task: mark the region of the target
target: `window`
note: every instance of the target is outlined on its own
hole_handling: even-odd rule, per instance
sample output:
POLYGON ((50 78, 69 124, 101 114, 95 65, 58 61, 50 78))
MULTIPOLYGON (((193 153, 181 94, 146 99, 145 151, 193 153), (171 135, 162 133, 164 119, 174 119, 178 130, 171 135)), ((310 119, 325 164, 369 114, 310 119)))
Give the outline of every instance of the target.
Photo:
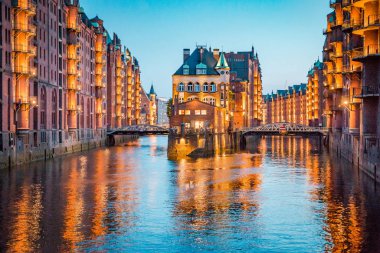
POLYGON ((208 92, 208 83, 204 83, 203 86, 203 92, 208 92))
POLYGON ((188 66, 187 64, 183 66, 183 75, 189 75, 189 64, 188 66))
POLYGON ((191 111, 189 110, 185 110, 185 115, 191 115, 191 111))
POLYGON ((201 115, 207 115, 207 110, 201 110, 201 115))
POLYGON ((211 88, 211 92, 215 92, 216 91, 216 87, 214 83, 211 83, 210 88, 211 88))
POLYGON ((56 90, 53 90, 52 97, 52 128, 55 129, 57 128, 57 99, 56 90))
POLYGON ((182 83, 180 83, 178 87, 178 91, 181 92, 185 91, 184 90, 184 84, 182 83))
POLYGON ((196 100, 199 98, 195 96, 190 96, 192 97, 188 97, 187 100, 187 101, 191 101, 196 100))
POLYGON ((187 87, 187 91, 189 92, 193 92, 193 84, 191 83, 189 83, 187 87))
POLYGON ((182 97, 179 98, 179 103, 183 103, 184 102, 184 98, 182 97))
POLYGON ((200 84, 198 83, 196 83, 194 87, 194 91, 196 92, 200 92, 200 84))
POLYGON ((212 105, 215 105, 215 99, 214 98, 210 98, 209 102, 210 101, 209 103, 212 105))
POLYGON ((46 127, 46 90, 44 86, 41 90, 40 105, 40 127, 41 129, 45 129, 46 127))
POLYGON ((184 110, 179 110, 179 115, 184 115, 184 110))
POLYGON ((195 110, 195 115, 201 115, 201 110, 195 110))

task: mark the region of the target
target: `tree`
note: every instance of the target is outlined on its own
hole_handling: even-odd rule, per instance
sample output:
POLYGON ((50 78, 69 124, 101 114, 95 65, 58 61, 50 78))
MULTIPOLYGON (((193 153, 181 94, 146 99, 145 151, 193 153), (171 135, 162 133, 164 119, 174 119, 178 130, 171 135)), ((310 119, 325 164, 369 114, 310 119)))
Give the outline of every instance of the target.
POLYGON ((174 99, 170 98, 167 103, 167 109, 166 107, 167 116, 170 118, 172 115, 172 104, 173 100, 174 99))

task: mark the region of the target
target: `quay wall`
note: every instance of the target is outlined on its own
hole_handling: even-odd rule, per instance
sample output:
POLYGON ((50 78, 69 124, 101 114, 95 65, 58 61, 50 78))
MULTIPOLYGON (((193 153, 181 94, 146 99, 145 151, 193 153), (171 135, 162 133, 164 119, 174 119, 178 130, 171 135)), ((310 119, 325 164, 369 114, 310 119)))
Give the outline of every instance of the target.
POLYGON ((350 162, 360 170, 376 181, 380 183, 380 151, 379 142, 377 138, 373 136, 359 136, 359 134, 345 133, 340 132, 342 131, 331 131, 329 134, 329 150, 331 155, 340 158, 344 159, 350 162))
POLYGON ((101 135, 99 136, 95 136, 92 138, 79 141, 66 141, 60 144, 56 144, 42 143, 36 147, 31 145, 23 145, 21 148, 14 146, 6 150, 0 151, 0 169, 2 169, 24 164, 27 164, 35 161, 46 160, 65 155, 82 152, 101 147, 106 146, 112 146, 136 140, 139 137, 135 135, 127 135, 113 136, 111 144, 107 135, 101 135))

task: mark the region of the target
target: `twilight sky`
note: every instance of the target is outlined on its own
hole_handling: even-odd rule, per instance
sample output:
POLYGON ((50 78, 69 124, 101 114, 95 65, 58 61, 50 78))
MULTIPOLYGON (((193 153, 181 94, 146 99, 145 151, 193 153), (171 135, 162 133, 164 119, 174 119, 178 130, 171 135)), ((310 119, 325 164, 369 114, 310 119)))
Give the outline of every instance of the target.
POLYGON ((104 20, 106 27, 110 33, 114 32, 118 34, 122 41, 139 61, 141 67, 143 87, 147 90, 153 81, 158 96, 165 97, 171 97, 171 75, 178 69, 182 62, 182 48, 190 48, 192 52, 197 43, 229 51, 247 51, 253 45, 259 54, 263 75, 263 83, 264 93, 285 88, 286 84, 290 85, 307 81, 306 75, 308 70, 316 59, 320 57, 324 40, 322 32, 326 22, 326 15, 329 11, 329 0, 192 0, 188 1, 182 0, 80 0, 81 5, 90 18, 97 15, 104 20))

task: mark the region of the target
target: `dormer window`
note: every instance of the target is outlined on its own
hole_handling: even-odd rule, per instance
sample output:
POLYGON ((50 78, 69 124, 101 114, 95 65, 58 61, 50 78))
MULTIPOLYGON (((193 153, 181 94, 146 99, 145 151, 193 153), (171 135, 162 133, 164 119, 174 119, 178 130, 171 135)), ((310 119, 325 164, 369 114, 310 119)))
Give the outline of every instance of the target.
POLYGON ((203 75, 207 74, 207 66, 205 64, 201 63, 200 63, 196 65, 196 74, 199 75, 203 75))
POLYGON ((189 65, 185 64, 183 67, 183 75, 189 75, 189 65))

